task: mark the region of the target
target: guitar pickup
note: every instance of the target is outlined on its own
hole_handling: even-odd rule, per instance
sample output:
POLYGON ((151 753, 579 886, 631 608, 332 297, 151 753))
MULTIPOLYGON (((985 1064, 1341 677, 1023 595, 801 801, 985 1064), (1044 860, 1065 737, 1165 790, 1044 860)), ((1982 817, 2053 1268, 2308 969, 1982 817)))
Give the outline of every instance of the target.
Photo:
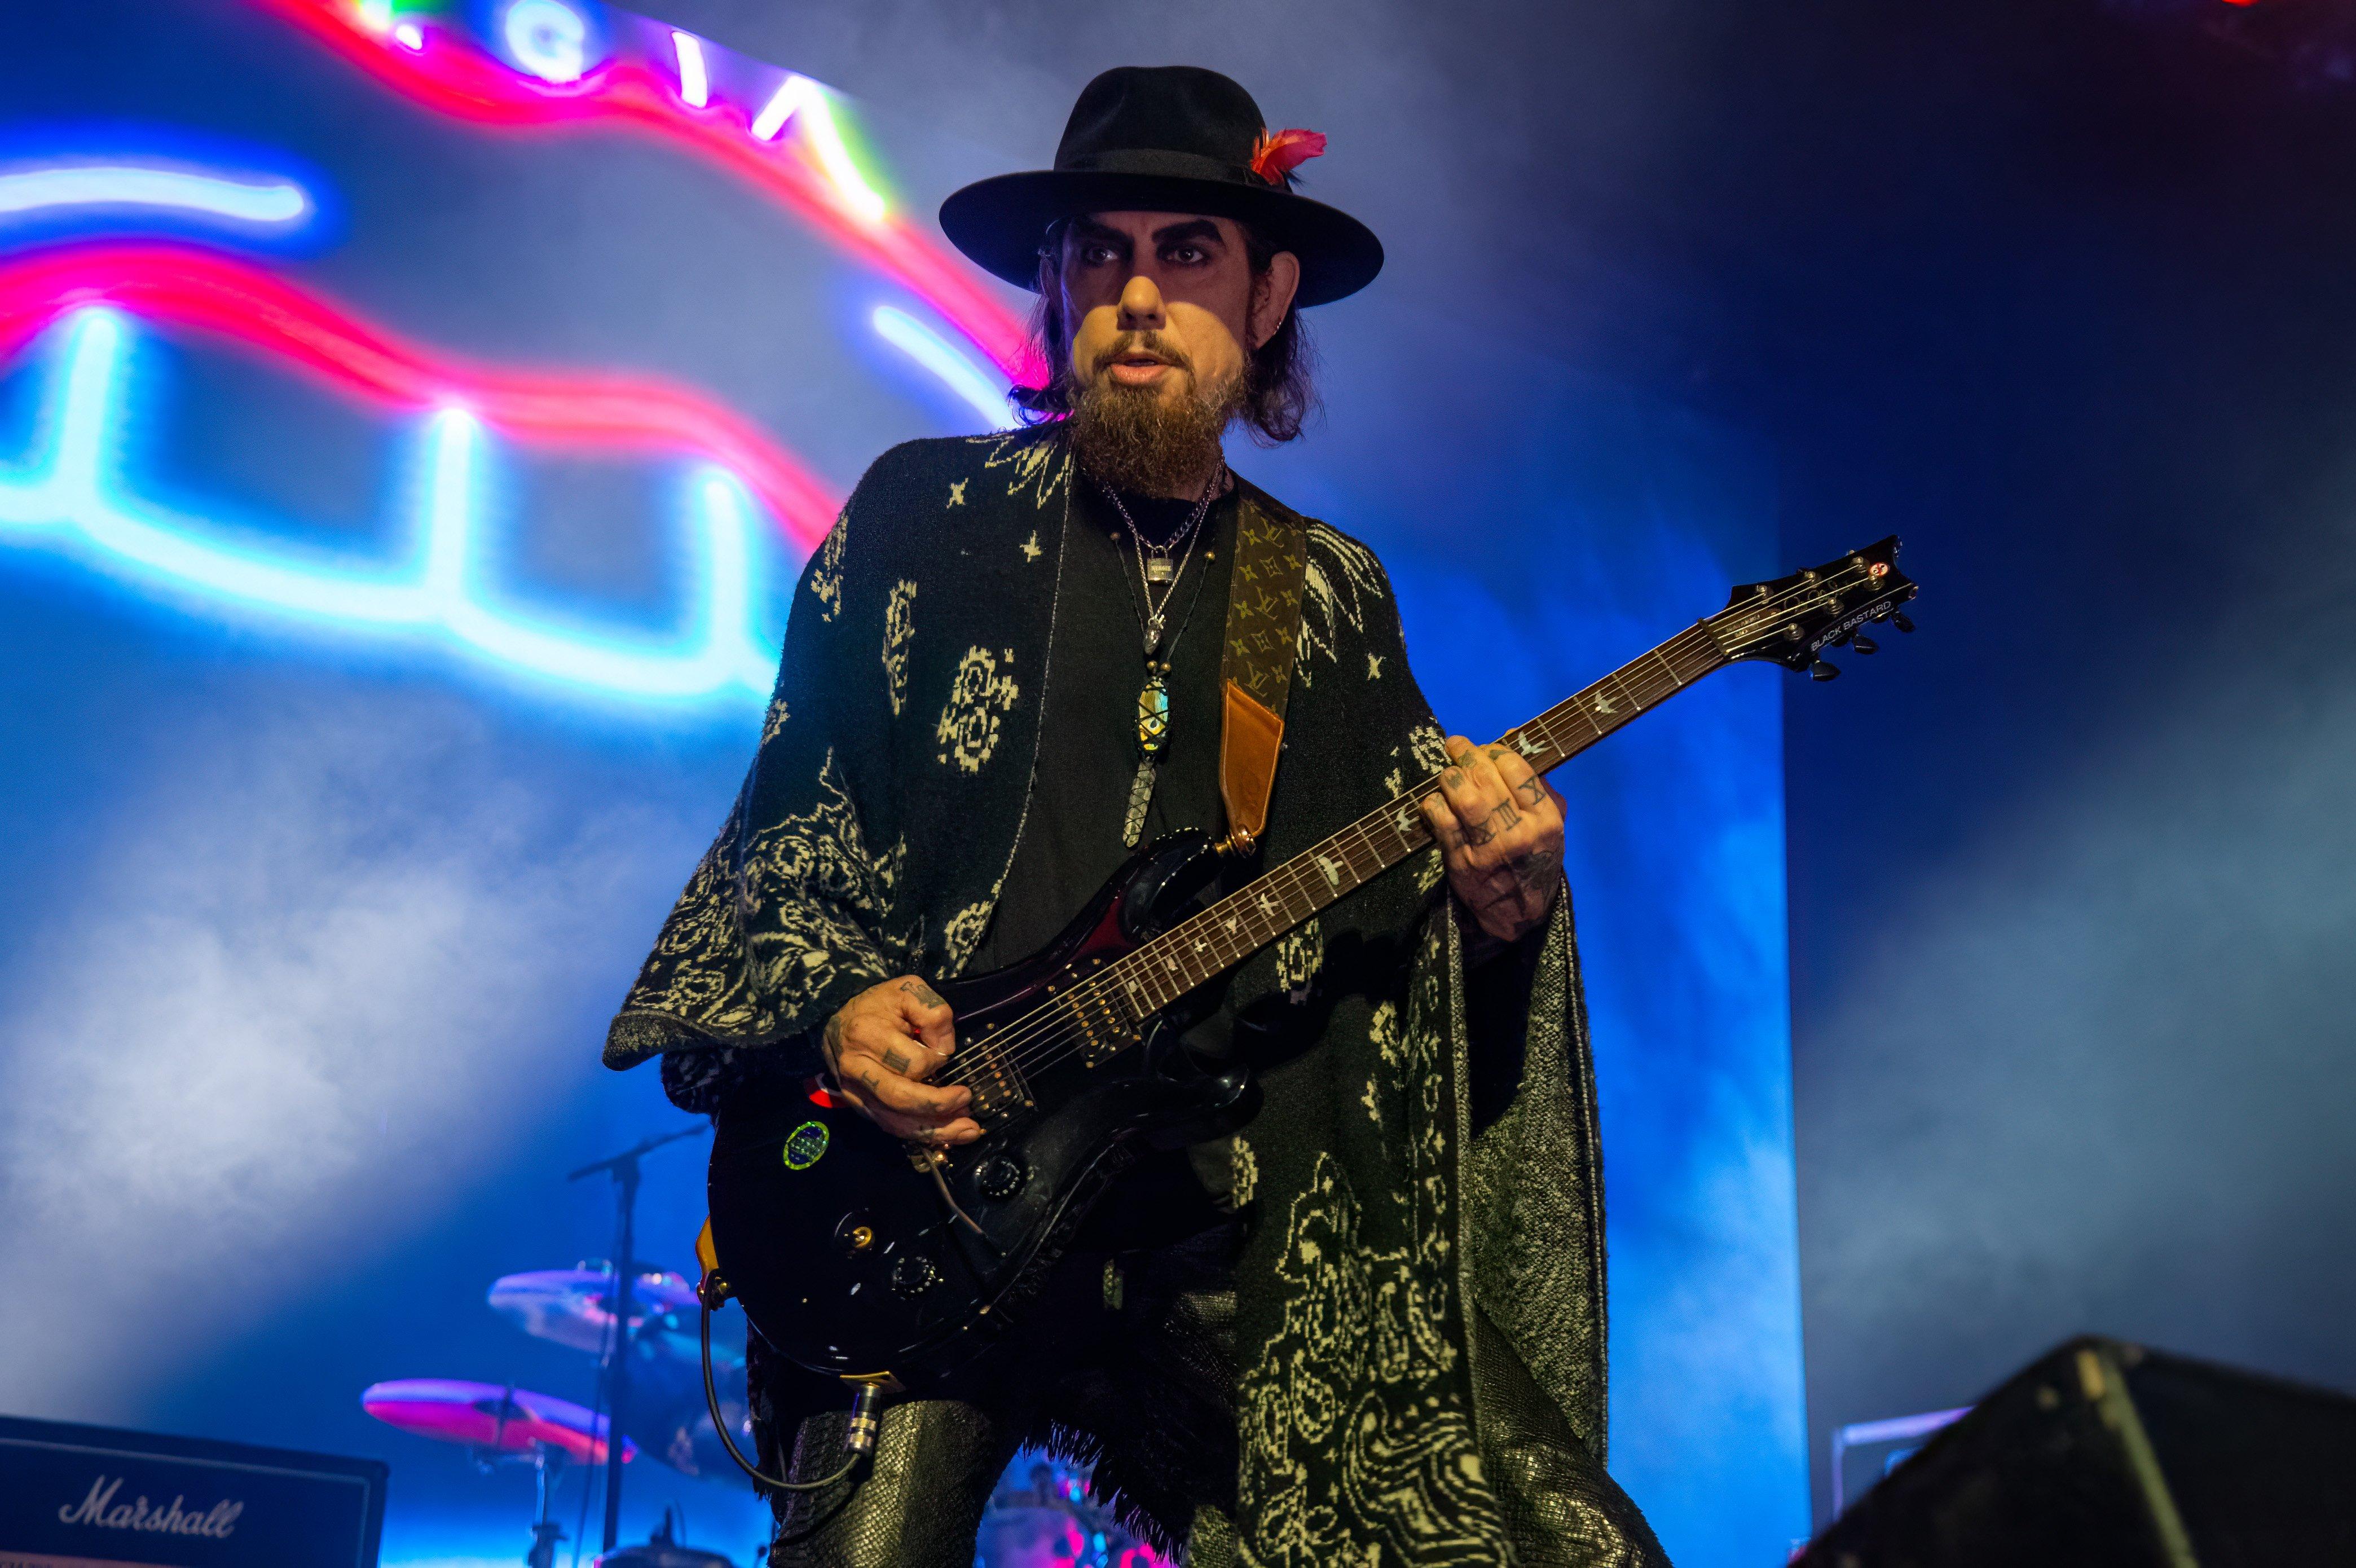
POLYGON ((978 1076, 968 1078, 967 1084, 972 1098, 972 1110, 980 1114, 996 1115, 1012 1110, 1016 1105, 1029 1108, 1033 1102, 1027 1081, 994 1044, 984 1038, 969 1047, 969 1058, 978 1069, 978 1076))
POLYGON ((1084 1066, 1091 1069, 1122 1050, 1135 1039, 1135 1020, 1125 1015, 1119 993, 1092 985, 1076 988, 1063 1000, 1082 1038, 1081 1056, 1084 1066))

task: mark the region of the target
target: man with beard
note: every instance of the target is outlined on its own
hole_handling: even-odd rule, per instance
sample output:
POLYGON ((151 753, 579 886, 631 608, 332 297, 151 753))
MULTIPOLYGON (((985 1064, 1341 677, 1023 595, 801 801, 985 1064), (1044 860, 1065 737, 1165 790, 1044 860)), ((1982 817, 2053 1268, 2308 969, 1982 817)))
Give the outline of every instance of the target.
MULTIPOLYGON (((1188 1046, 1254 1067, 1266 1100, 1243 1133, 1142 1159, 1105 1195, 1041 1295, 989 1353, 946 1386, 886 1407, 872 1474, 822 1492, 783 1496, 772 1563, 942 1568, 971 1562, 980 1511, 1018 1444, 1043 1442, 1095 1465, 1095 1487, 1139 1530, 1196 1563, 1604 1564, 1661 1560, 1642 1517, 1603 1472, 1602 1225, 1592 1086, 1562 865, 1562 802, 1515 752, 1441 736, 1409 674, 1387 580, 1364 546, 1290 510, 1227 469, 1222 437, 1238 421, 1270 444, 1296 437, 1312 398, 1296 312, 1371 282, 1382 252, 1363 224, 1294 192, 1291 170, 1323 137, 1269 130, 1247 92, 1215 72, 1173 68, 1108 71, 1083 91, 1051 169, 980 181, 943 206, 950 240, 997 275, 1037 289, 1048 385, 1023 394, 1039 423, 1013 435, 905 445, 874 464, 801 579, 759 753, 731 818, 675 908, 608 1038, 609 1065, 660 1055, 672 1099, 693 1111, 822 1088, 914 1144, 978 1139, 969 1090, 931 1081, 958 1050, 957 1022, 930 983, 1020 961, 1048 943, 1137 846, 1184 827, 1227 839, 1240 881, 1419 782, 1437 844, 1248 961, 1188 1046)), ((834 1471, 843 1447, 845 1391, 773 1355, 753 1337, 752 1394, 763 1465, 808 1480, 834 1471)))

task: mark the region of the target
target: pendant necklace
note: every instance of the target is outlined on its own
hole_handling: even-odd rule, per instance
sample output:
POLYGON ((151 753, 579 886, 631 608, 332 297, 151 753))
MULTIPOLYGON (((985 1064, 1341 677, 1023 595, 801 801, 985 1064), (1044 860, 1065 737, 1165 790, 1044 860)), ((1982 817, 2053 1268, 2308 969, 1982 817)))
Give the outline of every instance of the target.
MULTIPOLYGON (((1162 656, 1167 613, 1197 542, 1197 533, 1226 476, 1223 463, 1215 469, 1183 526, 1167 544, 1150 547, 1119 495, 1108 484, 1100 488, 1128 528, 1137 557, 1140 590, 1131 594, 1141 624, 1145 671, 1137 703, 1137 735, 1140 757, 1124 823, 1123 844, 1133 849, 1140 843, 1155 781, 1159 757, 1166 746, 1169 730, 1168 660, 1162 656)), ((1198 576, 1194 597, 1198 600, 1204 578, 1198 576)), ((1190 599, 1186 620, 1191 620, 1194 600, 1190 599)))

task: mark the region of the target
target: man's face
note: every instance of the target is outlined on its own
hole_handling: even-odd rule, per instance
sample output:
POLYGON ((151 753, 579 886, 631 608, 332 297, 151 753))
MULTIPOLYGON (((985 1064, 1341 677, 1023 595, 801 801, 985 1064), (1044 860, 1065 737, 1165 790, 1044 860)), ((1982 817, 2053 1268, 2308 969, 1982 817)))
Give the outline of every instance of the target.
POLYGON ((1184 397, 1225 406, 1243 377, 1249 353, 1274 334, 1289 309, 1299 268, 1288 253, 1255 280, 1239 228, 1229 219, 1173 213, 1127 211, 1096 213, 1072 220, 1063 237, 1058 273, 1071 335, 1071 370, 1082 393, 1099 386, 1153 396, 1164 407, 1184 397))

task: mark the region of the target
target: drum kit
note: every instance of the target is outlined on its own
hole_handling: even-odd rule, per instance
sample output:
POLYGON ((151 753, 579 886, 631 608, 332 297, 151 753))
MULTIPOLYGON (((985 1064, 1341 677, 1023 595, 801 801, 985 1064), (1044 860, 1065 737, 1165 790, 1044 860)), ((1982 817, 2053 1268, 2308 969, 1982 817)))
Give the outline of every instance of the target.
MULTIPOLYGON (((606 1546, 599 1568, 734 1568, 729 1558, 675 1542, 669 1514, 649 1541, 616 1549, 619 1466, 649 1459, 688 1477, 727 1478, 738 1473, 710 1418, 704 1393, 698 1301, 691 1283, 679 1274, 640 1262, 619 1281, 610 1262, 588 1261, 573 1268, 510 1273, 492 1283, 487 1305, 530 1335, 597 1358, 607 1393, 622 1389, 619 1450, 611 1447, 608 1416, 574 1402, 510 1385, 418 1378, 376 1383, 360 1396, 367 1413, 407 1433, 466 1446, 486 1474, 501 1465, 528 1465, 535 1474, 535 1516, 527 1568, 554 1568, 563 1531, 553 1517, 553 1493, 566 1464, 607 1468, 606 1546), (616 1304, 626 1304, 626 1333, 616 1333, 616 1304)), ((1010 1467, 982 1521, 977 1562, 980 1568, 1164 1568, 1168 1560, 1131 1539, 1087 1493, 1086 1470, 1027 1453, 1010 1467)), ((722 1412, 746 1453, 754 1451, 742 1348, 721 1339, 723 1318, 715 1320, 711 1356, 722 1412)), ((574 1174, 613 1173, 620 1190, 619 1251, 629 1256, 638 1156, 682 1134, 673 1133, 574 1174)))
MULTIPOLYGON (((672 1538, 669 1513, 652 1541, 616 1551, 624 1464, 645 1455, 692 1477, 719 1475, 732 1465, 705 1399, 699 1302, 681 1276, 641 1263, 585 1262, 569 1270, 533 1271, 501 1277, 488 1290, 488 1305, 530 1334, 596 1357, 606 1413, 510 1386, 423 1380, 376 1384, 362 1394, 365 1410, 405 1432, 467 1445, 486 1472, 503 1461, 530 1463, 536 1474, 537 1502, 527 1568, 552 1568, 562 1530, 552 1516, 554 1484, 568 1459, 604 1469, 604 1568, 734 1568, 726 1557, 679 1545, 672 1538), (618 1445, 609 1441, 609 1425, 621 1433, 618 1445)), ((710 1131, 701 1122, 648 1138, 626 1151, 569 1173, 568 1181, 610 1176, 616 1196, 616 1259, 635 1259, 635 1208, 646 1155, 710 1131)), ((714 1343, 711 1354, 717 1385, 743 1389, 744 1354, 714 1343)), ((749 1413, 742 1396, 717 1401, 718 1412, 751 1444, 749 1413)))
MULTIPOLYGON (((552 1515, 552 1492, 565 1464, 600 1466, 609 1462, 607 1418, 575 1402, 512 1386, 431 1379, 380 1382, 362 1392, 367 1413, 406 1432, 466 1446, 487 1470, 504 1463, 529 1464, 536 1475, 536 1507, 529 1568, 552 1568, 562 1530, 552 1515)), ((634 1391, 621 1439, 621 1459, 627 1464, 648 1458, 692 1477, 734 1473, 704 1405, 693 1290, 680 1274, 641 1266, 632 1280, 628 1344, 634 1391)), ((591 1262, 570 1269, 525 1272, 494 1281, 487 1297, 492 1309, 533 1336, 603 1359, 615 1354, 612 1265, 591 1262)), ((610 1568, 732 1568, 727 1558, 675 1544, 667 1524, 649 1543, 608 1552, 598 1561, 610 1568)), ((743 1389, 743 1351, 715 1342, 712 1363, 723 1388, 743 1389)), ((740 1444, 750 1449, 750 1421, 742 1399, 723 1396, 723 1413, 737 1423, 740 1444)))

